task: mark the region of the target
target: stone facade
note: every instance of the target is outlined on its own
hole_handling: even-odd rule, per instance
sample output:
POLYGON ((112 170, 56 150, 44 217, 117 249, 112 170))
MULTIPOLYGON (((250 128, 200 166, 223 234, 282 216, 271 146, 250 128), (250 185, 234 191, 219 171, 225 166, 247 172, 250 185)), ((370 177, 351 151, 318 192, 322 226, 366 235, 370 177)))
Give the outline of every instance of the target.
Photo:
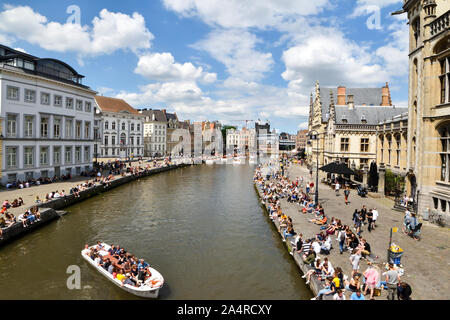
POLYGON ((341 86, 337 88, 329 88, 321 89, 317 81, 315 88, 315 93, 311 95, 309 126, 309 135, 317 135, 318 140, 312 140, 307 144, 306 153, 308 157, 308 163, 314 168, 318 157, 319 167, 335 161, 344 162, 351 168, 360 169, 367 168, 371 162, 376 161, 377 153, 377 143, 376 128, 379 123, 408 110, 404 108, 397 108, 392 105, 388 83, 383 88, 348 88, 341 86))
POLYGON ((408 143, 407 162, 408 175, 407 184, 408 189, 413 190, 413 197, 418 202, 418 214, 431 210, 441 215, 449 222, 450 212, 450 50, 450 2, 446 0, 405 0, 403 10, 408 16, 410 32, 409 75, 409 119, 407 139, 408 143))

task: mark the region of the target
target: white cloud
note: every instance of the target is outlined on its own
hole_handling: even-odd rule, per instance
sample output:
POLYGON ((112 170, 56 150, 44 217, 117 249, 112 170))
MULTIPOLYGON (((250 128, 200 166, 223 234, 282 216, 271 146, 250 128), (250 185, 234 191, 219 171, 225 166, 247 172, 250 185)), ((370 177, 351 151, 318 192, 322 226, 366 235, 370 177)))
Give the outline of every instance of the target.
POLYGON ((4 11, 0 12, 0 32, 13 36, 18 39, 37 45, 47 50, 62 52, 75 52, 82 56, 108 54, 121 49, 128 49, 135 52, 141 49, 150 49, 150 42, 154 37, 151 33, 145 26, 145 22, 143 16, 135 12, 130 16, 125 14, 109 12, 107 9, 100 10, 99 17, 95 17, 92 22, 92 28, 78 24, 53 22, 48 20, 46 17, 36 12, 31 8, 27 6, 16 6, 4 5, 4 11))
POLYGON ((389 75, 380 64, 376 63, 373 56, 366 47, 361 46, 346 38, 337 30, 328 30, 306 40, 298 45, 294 46, 283 52, 282 59, 287 69, 282 73, 282 77, 286 80, 291 82, 290 85, 293 89, 299 90, 309 88, 319 79, 322 86, 337 86, 341 84, 348 86, 365 86, 376 85, 389 80, 389 75))
POLYGON ((299 130, 304 130, 308 128, 309 123, 307 122, 303 122, 299 124, 298 127, 299 130))
POLYGON ((147 54, 140 57, 135 72, 145 77, 150 80, 161 81, 177 81, 198 80, 204 83, 211 83, 215 82, 217 78, 217 74, 214 73, 204 72, 202 67, 196 67, 190 62, 182 64, 176 63, 171 53, 157 53, 153 54, 147 54))
POLYGON ((247 28, 254 27, 264 29, 274 27, 276 28, 299 17, 317 14, 330 5, 329 0, 269 0, 245 0, 247 1, 237 0, 163 0, 165 7, 185 17, 198 17, 207 24, 227 28, 247 28))
POLYGON ((247 31, 231 29, 229 30, 214 30, 204 39, 192 45, 193 48, 208 52, 212 57, 226 66, 226 70, 232 77, 239 78, 246 81, 256 81, 262 79, 265 73, 271 70, 274 63, 271 53, 266 53, 258 51, 255 47, 263 41, 247 31))

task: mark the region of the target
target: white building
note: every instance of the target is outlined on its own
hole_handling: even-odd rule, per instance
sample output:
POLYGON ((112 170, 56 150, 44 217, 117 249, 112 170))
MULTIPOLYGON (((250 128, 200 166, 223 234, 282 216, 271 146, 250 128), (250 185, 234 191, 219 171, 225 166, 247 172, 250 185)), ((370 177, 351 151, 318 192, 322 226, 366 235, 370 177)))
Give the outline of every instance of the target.
POLYGON ((94 96, 96 92, 81 83, 83 76, 77 73, 72 67, 61 61, 53 59, 43 59, 0 45, 0 116, 2 120, 1 133, 2 156, 1 163, 2 170, 1 183, 29 180, 34 178, 59 176, 69 174, 74 175, 92 169, 93 145, 94 96))
POLYGON ((135 159, 144 156, 144 141, 143 137, 144 121, 144 117, 135 109, 131 107, 128 103, 121 99, 99 96, 95 96, 96 106, 100 115, 102 124, 102 140, 100 144, 100 152, 97 158, 108 158, 135 159))
POLYGON ((251 128, 249 129, 245 127, 240 130, 234 129, 227 129, 226 142, 227 152, 233 152, 234 150, 238 151, 242 153, 252 153, 256 152, 256 130, 251 128))
POLYGON ((165 156, 167 153, 167 124, 168 122, 165 114, 162 110, 146 109, 142 109, 138 111, 144 116, 145 123, 144 126, 144 133, 145 155, 147 157, 154 157, 165 156))

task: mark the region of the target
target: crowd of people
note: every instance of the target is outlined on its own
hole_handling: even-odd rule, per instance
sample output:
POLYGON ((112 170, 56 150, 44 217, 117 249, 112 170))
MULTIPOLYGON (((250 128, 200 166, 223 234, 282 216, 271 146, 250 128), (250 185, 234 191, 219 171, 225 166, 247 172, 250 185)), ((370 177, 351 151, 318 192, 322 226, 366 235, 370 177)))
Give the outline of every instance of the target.
POLYGON ((346 300, 345 292, 350 292, 350 300, 364 300, 366 294, 370 300, 381 294, 382 289, 390 290, 387 298, 409 299, 411 288, 405 283, 400 281, 400 272, 395 265, 389 266, 389 270, 383 273, 376 262, 378 257, 373 254, 369 243, 361 235, 362 227, 366 225, 369 233, 375 229, 378 216, 378 211, 374 208, 367 210, 366 205, 353 213, 353 226, 346 225, 339 219, 335 217, 328 217, 320 203, 315 203, 312 197, 314 186, 301 177, 291 180, 279 170, 276 170, 276 164, 270 164, 265 167, 260 166, 256 169, 254 179, 261 191, 261 197, 268 210, 271 219, 278 222, 280 231, 284 242, 290 237, 292 248, 291 255, 298 254, 311 269, 303 277, 308 285, 313 278, 323 283, 323 287, 313 299, 321 299, 325 296, 330 296, 336 300, 346 300), (281 198, 299 207, 299 214, 310 215, 308 221, 316 225, 319 230, 314 236, 308 237, 295 233, 292 218, 284 213, 281 207, 281 198), (327 257, 333 248, 333 236, 338 245, 340 254, 348 252, 352 271, 350 277, 345 276, 340 267, 334 267, 327 257), (360 260, 366 260, 368 269, 361 273, 360 260), (410 288, 401 291, 404 286, 410 288), (397 273, 396 278, 391 274, 397 273), (395 286, 397 293, 393 291, 395 286))
MULTIPOLYGON (((152 273, 150 269, 150 265, 142 259, 138 259, 133 255, 129 253, 123 248, 117 245, 111 245, 107 248, 99 241, 96 246, 89 248, 87 244, 84 249, 89 249, 86 253, 96 264, 110 273, 113 278, 119 280, 122 286, 125 285, 129 285, 133 287, 140 287, 146 283, 146 281, 152 277, 152 273)), ((158 281, 152 281, 151 286, 156 285, 158 281)))

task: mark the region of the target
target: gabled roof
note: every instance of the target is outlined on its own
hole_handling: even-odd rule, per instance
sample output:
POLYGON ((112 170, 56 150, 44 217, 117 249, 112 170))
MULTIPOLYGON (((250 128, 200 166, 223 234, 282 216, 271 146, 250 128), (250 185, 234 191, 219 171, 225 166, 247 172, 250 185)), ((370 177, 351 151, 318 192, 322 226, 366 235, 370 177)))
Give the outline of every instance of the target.
POLYGON ((138 115, 140 115, 140 113, 135 109, 128 104, 128 103, 121 99, 101 96, 95 96, 95 100, 98 106, 101 110, 105 112, 126 113, 138 115))
POLYGON ((376 125, 408 111, 408 108, 404 108, 385 106, 355 106, 354 109, 351 109, 347 106, 335 106, 336 118, 336 124, 359 124, 376 125), (341 121, 344 117, 348 121, 346 122, 341 121), (365 122, 362 121, 363 117, 367 121, 365 122))
POLYGON ((142 115, 150 117, 150 121, 167 122, 166 114, 161 110, 155 109, 141 109, 140 112, 142 115), (155 115, 155 120, 153 120, 153 115, 155 115))
MULTIPOLYGON (((374 106, 380 106, 382 102, 382 88, 346 88, 346 96, 350 95, 354 95, 354 105, 363 106, 361 105, 374 106)), ((332 91, 335 103, 337 103, 337 88, 320 88, 320 95, 322 106, 322 121, 328 121, 327 114, 329 112, 330 98, 330 91, 332 91)))

